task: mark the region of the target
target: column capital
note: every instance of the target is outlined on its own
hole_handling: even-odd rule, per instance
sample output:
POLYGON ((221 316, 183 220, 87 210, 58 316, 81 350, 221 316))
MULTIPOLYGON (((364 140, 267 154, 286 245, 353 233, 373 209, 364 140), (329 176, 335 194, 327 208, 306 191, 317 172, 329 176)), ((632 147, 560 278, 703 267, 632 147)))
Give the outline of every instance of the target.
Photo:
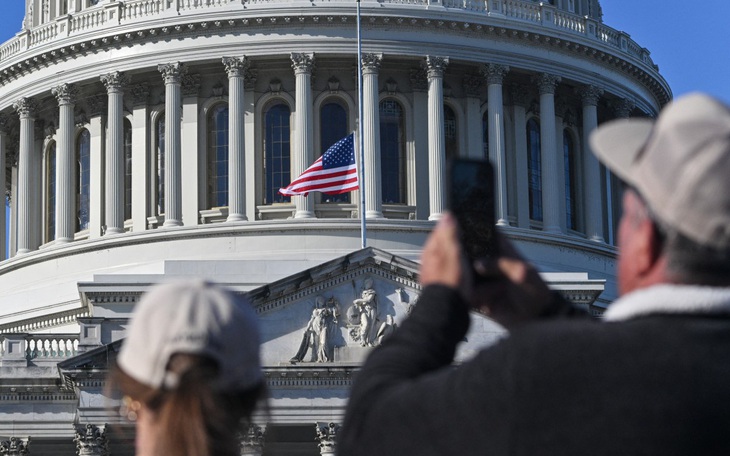
POLYGON ((316 428, 317 436, 319 443, 320 450, 322 454, 335 452, 337 435, 341 427, 340 425, 332 422, 328 423, 324 422, 318 422, 315 424, 316 428))
POLYGON ((130 86, 130 91, 134 106, 147 105, 150 93, 149 83, 144 82, 130 86))
POLYGON ((364 74, 378 74, 379 70, 382 63, 383 53, 366 53, 361 56, 361 60, 362 68, 364 74))
POLYGON ((92 424, 80 425, 75 425, 75 433, 74 442, 77 448, 77 454, 80 456, 109 456, 108 439, 106 433, 106 426, 97 426, 92 424))
POLYGON ((196 97, 199 95, 201 83, 202 78, 200 74, 190 74, 186 72, 181 78, 181 92, 184 97, 196 97))
POLYGON ((479 76, 472 74, 466 74, 462 79, 462 84, 465 94, 469 97, 475 98, 480 96, 482 93, 481 89, 483 80, 479 76))
POLYGON ((429 79, 436 78, 442 78, 445 70, 449 63, 449 57, 430 56, 426 56, 423 62, 427 71, 427 76, 429 79))
POLYGON ((225 70, 229 78, 238 77, 244 77, 246 72, 250 66, 250 61, 244 56, 239 57, 223 57, 222 62, 225 68, 225 70))
POLYGON ((37 108, 37 103, 35 99, 31 98, 23 97, 14 102, 13 105, 14 110, 18 113, 21 118, 30 118, 35 117, 37 108))
POLYGON ((30 454, 29 451, 30 437, 23 439, 15 437, 10 437, 9 440, 4 441, 0 441, 0 455, 6 455, 10 456, 21 455, 25 455, 30 454))
POLYGON ((490 63, 486 63, 481 68, 481 72, 487 81, 488 84, 502 84, 505 77, 510 70, 510 67, 506 65, 490 63))
POLYGON ((547 94, 554 94, 558 83, 562 80, 559 76, 546 73, 540 73, 535 81, 538 86, 539 91, 540 95, 547 94))
POLYGON ((68 105, 75 104, 78 94, 78 90, 77 86, 73 84, 64 83, 51 89, 52 94, 58 101, 59 105, 68 105))
POLYGON ((604 91, 603 89, 593 85, 585 85, 576 89, 576 93, 580 96, 582 101, 583 107, 592 106, 597 106, 599 99, 603 95, 604 91))
POLYGON ((250 424, 246 432, 241 434, 240 443, 241 454, 262 454, 266 431, 266 427, 253 424, 250 424))
POLYGON ((315 66, 315 58, 314 53, 291 53, 290 58, 292 62, 292 67, 296 74, 305 73, 311 74, 314 70, 315 66))
POLYGON ((165 84, 181 84, 182 76, 187 73, 187 67, 183 63, 179 62, 170 62, 172 63, 160 64, 158 66, 158 70, 162 74, 165 84))
POLYGON ((99 76, 102 83, 103 83, 108 93, 121 92, 125 87, 129 81, 126 75, 122 72, 116 71, 99 76))
POLYGON ((631 112, 635 107, 635 102, 632 100, 624 98, 615 101, 611 103, 611 105, 617 118, 629 118, 631 112))

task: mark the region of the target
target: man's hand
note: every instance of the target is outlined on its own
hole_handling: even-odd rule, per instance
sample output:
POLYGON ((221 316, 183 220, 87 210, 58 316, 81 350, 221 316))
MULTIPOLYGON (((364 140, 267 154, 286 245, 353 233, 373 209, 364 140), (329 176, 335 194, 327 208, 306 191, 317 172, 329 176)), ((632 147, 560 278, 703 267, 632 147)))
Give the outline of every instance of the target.
POLYGON ((472 308, 493 319, 507 328, 538 317, 550 303, 552 298, 550 291, 533 266, 527 262, 520 256, 507 239, 497 233, 499 245, 499 256, 495 258, 485 258, 478 261, 472 267, 468 264, 458 238, 458 227, 455 219, 447 212, 431 234, 424 247, 421 259, 420 279, 422 285, 439 284, 458 289, 469 303, 472 308), (473 278, 473 270, 479 277, 473 278))

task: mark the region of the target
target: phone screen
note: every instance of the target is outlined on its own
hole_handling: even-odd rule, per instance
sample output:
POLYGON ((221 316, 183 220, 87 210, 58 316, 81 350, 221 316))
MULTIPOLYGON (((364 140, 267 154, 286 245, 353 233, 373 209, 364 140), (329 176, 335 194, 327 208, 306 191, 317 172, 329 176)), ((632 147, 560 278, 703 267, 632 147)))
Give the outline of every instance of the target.
POLYGON ((455 159, 449 163, 448 182, 449 208, 456 218, 460 228, 462 245, 468 257, 473 260, 485 256, 493 256, 496 252, 496 244, 494 238, 495 224, 493 170, 489 160, 455 159))

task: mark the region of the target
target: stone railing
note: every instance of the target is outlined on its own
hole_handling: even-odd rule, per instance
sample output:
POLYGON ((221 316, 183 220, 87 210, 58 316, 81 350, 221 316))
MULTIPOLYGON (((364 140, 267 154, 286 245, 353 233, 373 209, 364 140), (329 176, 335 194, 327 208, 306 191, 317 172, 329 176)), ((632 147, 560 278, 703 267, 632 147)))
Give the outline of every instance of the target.
MULTIPOLYGON (((87 8, 79 12, 57 18, 50 22, 19 33, 12 39, 0 46, 0 63, 25 51, 60 38, 97 31, 103 32, 112 26, 131 24, 135 22, 153 20, 164 15, 175 17, 182 14, 210 13, 227 10, 245 14, 259 7, 271 8, 278 4, 284 7, 291 7, 291 0, 187 0, 118 0, 87 8)), ((536 25, 592 39, 649 65, 653 65, 649 52, 631 39, 628 34, 613 29, 595 20, 559 10, 552 5, 525 0, 363 0, 366 15, 369 5, 388 6, 419 7, 430 10, 437 7, 462 11, 467 14, 474 14, 536 25)), ((322 2, 295 2, 302 11, 326 6, 345 5, 354 12, 354 7, 341 0, 326 0, 322 2)))
POLYGON ((5 334, 0 336, 0 366, 11 365, 25 365, 29 362, 36 364, 46 361, 54 363, 78 355, 79 334, 5 334))

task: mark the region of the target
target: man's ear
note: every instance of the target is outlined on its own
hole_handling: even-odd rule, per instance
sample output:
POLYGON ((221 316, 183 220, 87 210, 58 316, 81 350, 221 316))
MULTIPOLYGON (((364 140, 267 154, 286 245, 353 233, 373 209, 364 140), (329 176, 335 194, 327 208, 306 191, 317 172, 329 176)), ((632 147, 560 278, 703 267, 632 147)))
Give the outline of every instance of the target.
POLYGON ((637 273, 642 276, 646 276, 652 273, 662 259, 662 250, 663 244, 657 226, 652 220, 647 217, 642 220, 634 233, 636 245, 635 243, 636 248, 634 258, 637 273))

